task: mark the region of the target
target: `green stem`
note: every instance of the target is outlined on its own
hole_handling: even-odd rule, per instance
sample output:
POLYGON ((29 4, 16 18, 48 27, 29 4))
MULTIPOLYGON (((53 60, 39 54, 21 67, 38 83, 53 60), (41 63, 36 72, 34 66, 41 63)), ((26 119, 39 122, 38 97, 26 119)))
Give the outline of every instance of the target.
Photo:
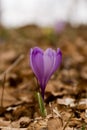
POLYGON ((39 106, 41 114, 43 117, 46 117, 47 114, 46 111, 43 98, 42 97, 40 93, 38 92, 36 93, 39 106))

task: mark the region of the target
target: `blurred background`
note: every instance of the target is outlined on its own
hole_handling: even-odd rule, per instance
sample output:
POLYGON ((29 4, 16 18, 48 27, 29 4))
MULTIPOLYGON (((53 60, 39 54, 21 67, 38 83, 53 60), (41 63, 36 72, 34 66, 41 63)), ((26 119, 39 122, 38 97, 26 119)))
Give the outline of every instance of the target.
MULTIPOLYGON (((76 42, 82 45, 83 45, 84 42, 87 42, 87 0, 39 0, 30 0, 32 1, 26 0, 0 0, 0 43, 8 43, 8 45, 12 44, 15 43, 14 46, 19 45, 18 43, 21 43, 21 47, 23 45, 24 47, 26 43, 26 47, 27 46, 25 50, 35 46, 41 46, 42 48, 46 48, 50 46, 55 48, 65 43, 66 42, 70 41, 70 44, 72 41, 76 45, 75 41, 76 42)), ((21 51, 24 49, 20 49, 21 51)))
POLYGON ((59 21, 63 21, 68 22, 75 25, 87 24, 87 0, 53 0, 19 0, 0 0, 0 21, 2 25, 8 28, 11 27, 18 27, 30 24, 36 24, 40 26, 51 26, 55 24, 55 22, 59 21))

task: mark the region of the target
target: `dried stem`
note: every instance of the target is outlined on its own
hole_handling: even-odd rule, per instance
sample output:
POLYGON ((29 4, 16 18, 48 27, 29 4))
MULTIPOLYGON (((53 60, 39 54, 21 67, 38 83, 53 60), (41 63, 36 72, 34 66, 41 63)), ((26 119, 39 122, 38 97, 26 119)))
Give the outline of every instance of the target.
POLYGON ((3 80, 3 85, 2 84, 1 107, 3 107, 3 96, 4 96, 5 82, 6 81, 6 74, 10 72, 22 59, 24 59, 24 55, 23 54, 18 57, 18 59, 4 72, 0 75, 0 80, 3 80), (4 80, 3 79, 4 79, 4 80))
POLYGON ((6 78, 6 74, 4 74, 4 78, 2 88, 1 101, 1 107, 3 107, 3 101, 4 97, 3 99, 4 95, 5 84, 6 78))
POLYGON ((65 130, 65 129, 67 126, 69 122, 73 115, 73 112, 70 117, 68 119, 64 127, 63 126, 63 130, 65 130))
POLYGON ((16 61, 4 72, 0 75, 0 80, 2 80, 5 74, 9 73, 23 58, 24 60, 24 55, 22 55, 24 54, 20 55, 16 61))

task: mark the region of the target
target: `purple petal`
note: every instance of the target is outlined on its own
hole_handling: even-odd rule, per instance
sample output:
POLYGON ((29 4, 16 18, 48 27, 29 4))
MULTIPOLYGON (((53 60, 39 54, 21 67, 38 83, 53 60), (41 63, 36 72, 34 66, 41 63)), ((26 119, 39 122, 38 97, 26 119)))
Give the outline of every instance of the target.
POLYGON ((60 65, 62 61, 62 53, 60 49, 58 47, 55 59, 55 63, 53 67, 53 72, 51 73, 53 73, 57 70, 60 65))
POLYGON ((62 60, 62 54, 59 48, 58 47, 57 52, 51 49, 48 49, 46 55, 44 53, 44 70, 45 68, 44 72, 46 72, 44 74, 44 78, 46 83, 46 85, 48 81, 52 75, 58 68, 59 67, 62 60), (48 56, 47 58, 45 57, 48 56))
POLYGON ((43 68, 44 70, 43 61, 43 50, 37 47, 35 47, 35 48, 30 50, 30 64, 32 69, 40 83, 42 83, 43 75, 43 68))
POLYGON ((44 82, 47 83, 47 82, 51 76, 52 70, 54 63, 55 60, 54 59, 56 55, 56 52, 53 50, 49 48, 50 49, 47 49, 44 53, 44 59, 43 57, 44 61, 44 82))
POLYGON ((53 61, 54 59, 53 54, 51 49, 47 49, 44 53, 44 58, 43 56, 44 64, 44 74, 45 76, 48 75, 51 70, 53 65, 53 61))

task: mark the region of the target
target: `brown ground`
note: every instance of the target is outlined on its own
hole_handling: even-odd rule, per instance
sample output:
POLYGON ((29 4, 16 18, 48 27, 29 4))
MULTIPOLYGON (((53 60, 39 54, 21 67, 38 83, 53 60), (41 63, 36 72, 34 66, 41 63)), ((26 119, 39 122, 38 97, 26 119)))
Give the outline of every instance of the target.
POLYGON ((1 102, 0 109, 0 130, 87 130, 87 27, 71 28, 68 24, 64 31, 60 34, 55 34, 52 29, 42 29, 38 27, 34 26, 29 26, 14 30, 8 30, 1 28, 0 33, 0 104, 1 102), (63 60, 62 64, 60 68, 52 77, 48 83, 46 88, 45 95, 45 104, 47 111, 47 117, 43 118, 41 117, 37 101, 34 96, 36 91, 38 90, 35 78, 29 65, 29 53, 30 47, 38 46, 44 49, 51 47, 55 49, 60 46, 63 54, 63 60), (3 87, 4 89, 4 96, 3 93, 3 87))

